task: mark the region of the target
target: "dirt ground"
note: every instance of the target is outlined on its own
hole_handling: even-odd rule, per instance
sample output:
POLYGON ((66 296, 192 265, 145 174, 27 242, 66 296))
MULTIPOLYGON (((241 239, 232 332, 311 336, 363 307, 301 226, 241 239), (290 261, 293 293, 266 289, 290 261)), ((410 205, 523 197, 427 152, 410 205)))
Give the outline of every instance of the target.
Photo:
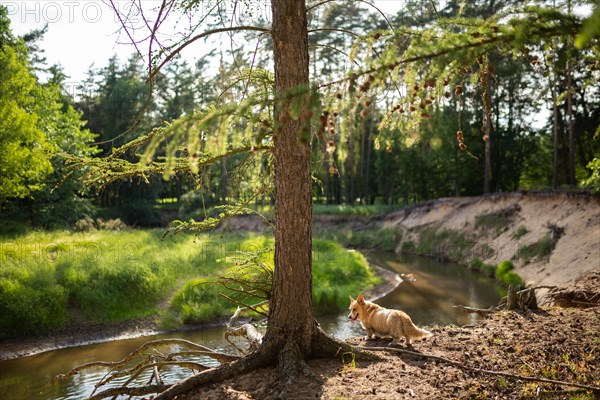
MULTIPOLYGON (((501 312, 490 315, 475 326, 465 327, 448 326, 442 327, 428 327, 435 335, 430 339, 415 343, 413 349, 400 346, 391 347, 449 359, 463 366, 484 370, 577 383, 600 388, 600 272, 588 276, 584 281, 563 289, 567 291, 576 287, 589 293, 596 293, 597 303, 591 308, 567 308, 553 307, 521 312, 501 312)), ((600 393, 566 385, 527 381, 512 377, 469 371, 447 362, 402 353, 376 352, 382 357, 382 361, 372 362, 357 360, 353 363, 350 353, 333 360, 312 360, 308 364, 316 376, 300 378, 295 384, 292 399, 523 399, 527 398, 564 399, 600 399, 600 393)), ((222 383, 209 386, 180 398, 185 400, 214 399, 278 399, 274 369, 263 369, 222 383)), ((354 345, 369 347, 387 347, 390 340, 365 340, 361 338, 353 338, 348 341, 354 345)))

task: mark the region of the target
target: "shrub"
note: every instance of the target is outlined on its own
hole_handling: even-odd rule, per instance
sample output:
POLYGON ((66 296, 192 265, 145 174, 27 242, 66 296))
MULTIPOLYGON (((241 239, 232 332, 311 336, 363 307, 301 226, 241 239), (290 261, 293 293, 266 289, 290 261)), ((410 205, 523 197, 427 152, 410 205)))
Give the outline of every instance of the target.
POLYGON ((129 229, 129 228, 120 218, 106 220, 106 221, 100 218, 96 219, 96 223, 99 229, 104 230, 119 231, 123 231, 129 229))
POLYGON ((580 182, 580 187, 585 188, 589 190, 594 193, 600 193, 600 158, 596 157, 588 163, 587 168, 591 173, 589 177, 580 182))
POLYGON ((87 216, 83 218, 78 220, 74 225, 74 230, 78 232, 91 232, 97 230, 96 225, 94 221, 91 217, 87 216))
POLYGON ((483 269, 482 268, 484 264, 482 260, 481 260, 477 257, 476 257, 472 259, 468 265, 468 268, 475 271, 479 271, 483 269))
POLYGON ((505 260, 498 264, 498 266, 496 270, 496 278, 500 279, 501 276, 514 269, 514 265, 511 261, 505 260))
POLYGON ((524 287, 524 281, 519 275, 512 271, 515 268, 511 261, 505 260, 500 263, 497 268, 495 272, 495 277, 499 280, 518 289, 524 287))
POLYGON ((41 285, 37 287, 33 287, 10 278, 0 278, 0 339, 38 334, 63 326, 66 320, 66 306, 67 296, 63 287, 56 284, 41 285))

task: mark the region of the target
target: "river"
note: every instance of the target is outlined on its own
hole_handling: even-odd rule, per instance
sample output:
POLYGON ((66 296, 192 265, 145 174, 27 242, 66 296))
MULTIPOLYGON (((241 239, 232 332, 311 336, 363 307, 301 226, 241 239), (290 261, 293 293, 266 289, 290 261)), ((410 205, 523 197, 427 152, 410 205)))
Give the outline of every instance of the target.
MULTIPOLYGON (((442 325, 453 324, 462 325, 475 323, 477 316, 464 314, 451 306, 458 304, 486 308, 497 303, 501 296, 505 295, 505 290, 490 279, 459 266, 423 258, 399 256, 379 252, 368 255, 371 262, 400 274, 411 274, 412 279, 408 279, 392 292, 377 301, 381 306, 405 310, 417 325, 442 325)), ((231 348, 223 339, 224 328, 213 328, 199 331, 180 332, 133 339, 121 340, 51 351, 14 360, 0 361, 0 399, 20 400, 49 399, 55 400, 84 399, 92 393, 94 384, 106 374, 107 370, 99 368, 88 370, 49 388, 45 387, 52 377, 64 373, 77 366, 88 362, 100 360, 113 361, 121 359, 146 341, 164 338, 184 338, 224 352, 232 352, 231 348)), ((346 311, 336 315, 321 316, 317 320, 327 332, 341 338, 365 335, 359 323, 349 324, 346 311)), ((188 375, 190 371, 175 367, 161 374, 167 384, 188 375)), ((141 382, 148 380, 148 373, 140 378, 141 382)))

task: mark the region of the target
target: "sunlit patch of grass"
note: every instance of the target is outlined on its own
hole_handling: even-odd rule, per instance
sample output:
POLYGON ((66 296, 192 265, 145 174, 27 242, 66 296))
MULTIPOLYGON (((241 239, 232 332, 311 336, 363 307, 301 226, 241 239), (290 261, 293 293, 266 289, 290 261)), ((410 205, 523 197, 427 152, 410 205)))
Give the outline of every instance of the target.
MULTIPOLYGON (((197 235, 180 234, 162 239, 164 230, 144 230, 114 231, 95 230, 88 232, 71 232, 67 231, 35 232, 0 242, 0 339, 18 336, 22 337, 61 328, 68 324, 71 317, 69 310, 74 310, 86 320, 95 323, 111 323, 156 315, 158 303, 165 302, 179 285, 184 285, 173 301, 179 307, 176 313, 161 312, 160 317, 164 327, 175 327, 186 321, 206 321, 231 312, 233 306, 219 295, 217 288, 210 284, 196 285, 200 281, 213 280, 250 252, 266 249, 263 258, 272 264, 274 243, 272 237, 252 234, 214 235, 207 234, 197 235), (200 303, 210 297, 210 304, 200 303), (200 300, 188 300, 194 296, 200 300)), ((317 312, 332 312, 345 308, 348 294, 364 290, 378 282, 361 253, 345 250, 333 241, 315 240, 313 255, 314 306, 317 312)))

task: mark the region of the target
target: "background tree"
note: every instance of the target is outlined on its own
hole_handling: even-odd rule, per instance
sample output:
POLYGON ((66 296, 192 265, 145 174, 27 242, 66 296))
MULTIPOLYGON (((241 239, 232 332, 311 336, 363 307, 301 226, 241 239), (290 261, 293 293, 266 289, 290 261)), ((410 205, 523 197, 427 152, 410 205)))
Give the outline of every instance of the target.
POLYGON ((0 100, 0 206, 5 214, 18 213, 25 209, 33 227, 49 227, 70 222, 93 212, 90 203, 78 194, 79 186, 73 179, 54 192, 53 189, 65 173, 63 160, 57 155, 67 152, 84 158, 95 154, 95 148, 88 146, 94 136, 89 130, 83 128, 85 123, 81 121, 81 115, 69 104, 61 86, 65 77, 58 65, 47 69, 43 63, 44 59, 35 42, 45 34, 45 29, 26 35, 24 39, 14 37, 11 33, 5 7, 0 7, 0 100), (51 75, 48 84, 40 84, 33 72, 41 72, 51 75))
POLYGON ((44 178, 53 170, 48 157, 52 150, 51 146, 39 124, 39 116, 29 111, 36 107, 36 103, 40 89, 33 74, 30 72, 27 51, 22 40, 13 37, 9 28, 9 22, 5 8, 0 7, 0 82, 0 146, 0 179, 2 183, 0 187, 0 205, 10 198, 24 198, 34 191, 41 189, 44 178))

